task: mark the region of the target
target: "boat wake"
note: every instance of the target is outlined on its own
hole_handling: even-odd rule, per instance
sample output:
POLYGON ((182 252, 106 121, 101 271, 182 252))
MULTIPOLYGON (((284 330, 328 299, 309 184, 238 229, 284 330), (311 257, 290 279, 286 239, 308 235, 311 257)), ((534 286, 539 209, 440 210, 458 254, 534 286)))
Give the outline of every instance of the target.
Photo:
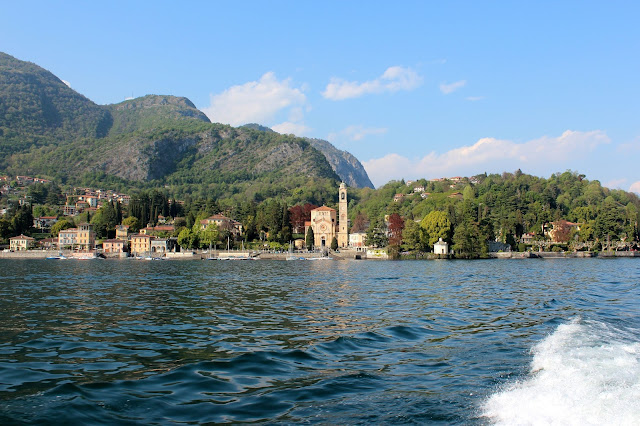
POLYGON ((489 397, 482 408, 482 415, 495 424, 611 424, 626 425, 637 424, 640 419, 640 329, 618 328, 601 322, 576 319, 558 327, 556 331, 533 348, 533 359, 530 370, 526 377, 511 384, 489 397))

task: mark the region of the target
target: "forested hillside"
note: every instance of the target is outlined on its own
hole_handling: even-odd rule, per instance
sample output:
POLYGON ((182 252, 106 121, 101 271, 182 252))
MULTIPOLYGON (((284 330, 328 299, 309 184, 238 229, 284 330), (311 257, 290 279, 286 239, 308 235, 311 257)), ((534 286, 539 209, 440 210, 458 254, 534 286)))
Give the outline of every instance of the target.
POLYGON ((451 180, 433 181, 419 180, 408 185, 403 181, 393 181, 376 191, 359 190, 351 214, 353 223, 360 225, 364 222, 371 224, 370 236, 374 237, 376 228, 386 228, 385 218, 396 213, 403 219, 403 247, 407 250, 431 250, 433 243, 441 237, 450 242, 460 251, 472 253, 479 250, 483 242, 496 240, 511 244, 515 250, 524 234, 533 234, 535 239, 544 240, 551 223, 565 221, 576 225, 566 232, 565 242, 599 242, 600 246, 607 241, 637 241, 639 237, 638 226, 640 219, 640 199, 633 193, 605 188, 597 181, 589 181, 581 174, 569 171, 555 174, 548 178, 536 177, 517 171, 513 173, 482 175, 456 182, 451 180), (415 188, 424 188, 424 192, 414 192, 415 188), (436 219, 445 224, 434 225, 436 219))

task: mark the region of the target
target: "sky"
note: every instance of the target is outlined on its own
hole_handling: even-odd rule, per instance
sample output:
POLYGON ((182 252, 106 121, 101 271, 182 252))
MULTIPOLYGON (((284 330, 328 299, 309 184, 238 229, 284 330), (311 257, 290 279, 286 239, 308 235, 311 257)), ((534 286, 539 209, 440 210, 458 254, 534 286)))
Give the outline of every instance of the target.
POLYGON ((128 98, 152 94, 186 96, 213 121, 237 126, 255 122, 285 133, 328 140, 337 148, 351 152, 362 162, 375 186, 380 186, 391 180, 467 176, 517 170, 543 177, 570 169, 609 187, 640 192, 640 1, 538 1, 534 2, 426 1, 208 1, 66 2, 0 0, 0 51, 44 67, 97 104, 119 103, 128 98))

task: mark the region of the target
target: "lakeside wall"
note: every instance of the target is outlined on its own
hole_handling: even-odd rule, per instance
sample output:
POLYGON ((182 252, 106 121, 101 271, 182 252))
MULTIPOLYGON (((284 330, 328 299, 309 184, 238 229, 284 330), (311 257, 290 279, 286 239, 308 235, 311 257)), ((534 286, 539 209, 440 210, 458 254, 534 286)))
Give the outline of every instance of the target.
MULTIPOLYGON (((605 252, 507 252, 489 253, 489 258, 494 259, 514 259, 555 258, 591 258, 595 257, 608 258, 623 258, 640 257, 640 251, 607 251, 605 252)), ((0 259, 43 259, 61 254, 59 250, 30 250, 26 251, 8 252, 0 251, 0 259)), ((360 259, 367 259, 366 253, 347 250, 329 254, 333 260, 344 260, 355 259, 357 255, 361 255, 360 259)), ((167 253, 164 259, 204 259, 208 255, 196 253, 190 251, 179 253, 167 253)), ((289 253, 260 253, 256 259, 271 260, 285 260, 289 253)), ((308 259, 320 257, 318 253, 294 253, 296 257, 308 259)), ((106 257, 113 259, 126 258, 126 254, 107 254, 106 257)), ((448 258, 448 256, 427 256, 422 259, 432 260, 437 259, 448 258)), ((61 251, 66 256, 71 258, 71 251, 61 251)), ((239 253, 233 253, 235 256, 239 253)))
POLYGON ((640 257, 640 252, 632 251, 608 251, 606 252, 509 252, 489 253, 489 258, 502 259, 544 258, 590 258, 597 257, 610 258, 617 257, 615 258, 624 257, 626 258, 631 257, 640 257))

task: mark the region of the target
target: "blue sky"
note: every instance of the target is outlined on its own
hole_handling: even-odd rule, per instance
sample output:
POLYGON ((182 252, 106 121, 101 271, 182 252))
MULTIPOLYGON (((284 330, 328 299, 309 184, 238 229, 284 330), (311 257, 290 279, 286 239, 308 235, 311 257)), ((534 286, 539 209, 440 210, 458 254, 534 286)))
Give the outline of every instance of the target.
POLYGON ((611 187, 640 192, 640 31, 638 2, 412 2, 330 2, 273 1, 239 2, 18 2, 1 0, 0 50, 50 70, 74 89, 99 104, 118 103, 127 98, 153 94, 185 95, 214 121, 238 125, 255 121, 283 133, 326 139, 361 159, 376 187, 390 180, 460 176, 517 170, 544 177, 571 169, 611 187))

